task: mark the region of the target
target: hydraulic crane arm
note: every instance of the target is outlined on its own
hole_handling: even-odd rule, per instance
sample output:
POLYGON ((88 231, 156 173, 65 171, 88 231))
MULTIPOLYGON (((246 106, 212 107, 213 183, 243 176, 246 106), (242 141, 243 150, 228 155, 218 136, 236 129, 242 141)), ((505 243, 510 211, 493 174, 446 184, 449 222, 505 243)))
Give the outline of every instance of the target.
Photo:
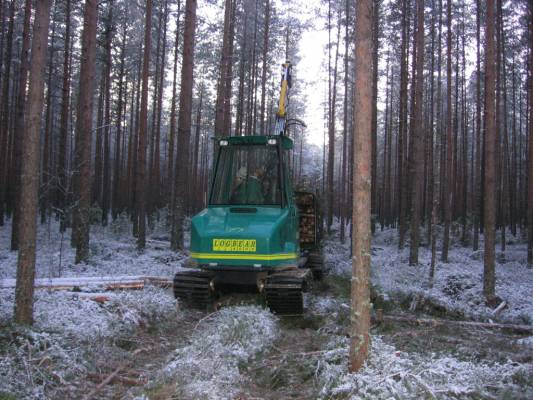
POLYGON ((283 136, 285 133, 287 118, 288 94, 291 84, 292 78, 291 80, 292 64, 287 60, 282 66, 282 75, 281 88, 278 109, 276 116, 275 130, 274 134, 277 134, 283 136))

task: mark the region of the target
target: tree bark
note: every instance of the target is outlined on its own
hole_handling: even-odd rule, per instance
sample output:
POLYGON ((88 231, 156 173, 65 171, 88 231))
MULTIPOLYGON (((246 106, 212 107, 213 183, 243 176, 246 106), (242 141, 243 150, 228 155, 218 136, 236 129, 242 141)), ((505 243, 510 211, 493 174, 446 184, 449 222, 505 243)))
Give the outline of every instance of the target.
POLYGON ((450 234, 450 228, 452 213, 452 205, 453 189, 454 183, 452 179, 453 169, 453 152, 452 131, 453 127, 452 120, 452 104, 451 100, 452 84, 452 66, 451 55, 452 51, 451 10, 451 0, 448 0, 447 9, 447 96, 447 106, 446 123, 447 127, 446 156, 446 171, 443 184, 444 200, 444 213, 445 219, 443 245, 441 256, 442 261, 448 263, 449 238, 450 234))
POLYGON ((137 230, 137 249, 144 250, 146 243, 146 201, 145 197, 146 181, 146 158, 147 136, 147 121, 149 68, 151 47, 152 8, 152 0, 147 0, 146 5, 144 42, 144 52, 142 70, 142 82, 138 137, 136 177, 136 208, 137 230))
MULTIPOLYGON (((348 52, 349 48, 349 30, 350 2, 349 0, 345 0, 345 35, 344 39, 345 43, 344 66, 344 88, 343 111, 343 137, 341 177, 341 195, 340 240, 343 244, 345 240, 345 232, 346 198, 346 166, 347 150, 348 122, 348 62, 349 56, 348 52)), ((302 170, 302 161, 303 155, 301 151, 300 158, 300 170, 302 170)), ((299 175, 301 176, 301 171, 299 175)))
POLYGON ((488 299, 495 295, 495 240, 496 206, 495 196, 496 192, 496 161, 495 157, 496 141, 495 110, 495 72, 494 26, 496 21, 494 17, 494 0, 487 0, 487 7, 485 39, 485 125, 486 129, 485 136, 485 191, 488 195, 484 196, 484 264, 483 293, 488 299))
POLYGON ((175 206, 172 211, 173 217, 172 221, 171 246, 172 250, 180 250, 184 248, 183 235, 183 222, 185 215, 186 198, 185 189, 187 187, 190 168, 189 163, 189 151, 191 124, 192 99, 195 36, 196 20, 196 14, 197 0, 186 0, 183 58, 181 76, 180 109, 178 123, 178 146, 180 157, 176 157, 176 177, 174 193, 176 197, 175 206))
POLYGON ((353 258, 352 262, 351 319, 352 323, 350 351, 350 369, 353 373, 361 368, 368 354, 370 342, 369 328, 370 324, 370 310, 369 283, 371 248, 371 223, 370 219, 371 201, 371 144, 372 138, 371 127, 372 91, 372 0, 360 0, 356 3, 355 58, 355 79, 356 93, 354 101, 354 117, 356 121, 354 132, 354 178, 353 189, 354 193, 353 202, 353 258))
POLYGON ((58 203, 58 207, 60 215, 60 231, 64 232, 66 228, 67 201, 68 183, 67 158, 68 132, 68 122, 70 99, 70 70, 69 66, 70 56, 71 3, 71 0, 66 0, 65 19, 65 34, 62 83, 62 95, 60 117, 59 146, 58 163, 58 191, 57 195, 58 203))
POLYGON ((25 120, 26 88, 27 84, 29 63, 28 60, 30 41, 30 23, 32 4, 31 0, 25 0, 23 30, 22 39, 21 60, 19 74, 18 90, 16 110, 15 121, 14 150, 15 178, 14 194, 15 202, 13 212, 11 243, 11 251, 18 250, 18 228, 20 213, 19 214, 20 194, 20 173, 22 154, 22 141, 18 132, 23 132, 25 120))
POLYGON ((398 146, 397 153, 398 151, 397 162, 398 167, 397 178, 397 189, 399 222, 399 249, 403 247, 405 240, 405 236, 407 229, 407 182, 408 182, 405 165, 406 149, 407 140, 406 136, 407 128, 407 83, 408 79, 409 27, 410 26, 408 0, 403 0, 402 11, 402 34, 400 54, 401 54, 400 69, 400 88, 399 111, 398 146))
POLYGON ((117 113, 114 164, 113 190, 112 205, 112 217, 114 221, 120 212, 124 209, 124 205, 122 191, 120 190, 122 181, 122 162, 123 152, 121 152, 121 147, 123 119, 123 97, 128 98, 124 94, 128 87, 124 88, 125 56, 126 50, 127 32, 124 26, 121 41, 121 49, 119 73, 117 113))
POLYGON ((167 191, 167 202, 169 202, 174 198, 172 188, 174 188, 174 158, 175 154, 176 122, 177 91, 177 71, 179 52, 180 26, 181 0, 178 0, 177 5, 176 27, 174 51, 173 83, 172 88, 172 95, 170 117, 169 127, 170 133, 168 152, 167 177, 167 187, 171 189, 167 191))
POLYGON ((414 115, 415 119, 415 126, 413 130, 414 135, 411 140, 413 141, 413 150, 411 168, 412 185, 411 200, 411 216, 410 225, 411 231, 410 257, 409 264, 414 265, 418 264, 418 256, 419 236, 421 213, 421 206, 420 202, 423 183, 423 163, 422 144, 424 136, 423 131, 423 109, 422 105, 423 97, 423 89, 424 79, 423 75, 424 57, 424 0, 417 0, 417 30, 416 43, 417 49, 415 95, 414 115))
POLYGON ((49 47, 48 66, 48 73, 45 117, 44 144, 42 153, 41 188, 39 196, 40 200, 40 220, 41 224, 45 224, 50 212, 50 191, 52 169, 51 165, 52 161, 52 121, 53 106, 52 97, 54 88, 52 84, 53 74, 53 65, 55 49, 56 11, 56 2, 53 8, 51 20, 52 27, 51 32, 51 42, 49 47))
POLYGON ((335 158, 335 144, 336 122, 337 85, 337 78, 340 38, 340 13, 337 23, 337 35, 335 56, 333 74, 333 80, 331 88, 330 109, 328 136, 328 155, 327 176, 328 200, 327 225, 328 233, 330 232, 334 214, 335 188, 334 180, 335 158))
POLYGON ((76 209, 74 230, 76 231, 76 263, 86 262, 89 256, 90 206, 91 195, 90 191, 91 163, 91 147, 92 125, 94 78, 95 74, 96 48, 97 0, 86 0, 84 15, 84 24, 82 36, 82 46, 78 103, 78 110, 76 124, 76 161, 78 198, 79 202, 76 209))
POLYGON ((4 63, 5 67, 3 73, 2 91, 0 101, 0 227, 4 224, 5 205, 7 200, 8 168, 8 148, 9 126, 9 97, 10 81, 12 78, 10 73, 12 61, 12 49, 15 9, 15 0, 11 0, 9 11, 9 20, 6 38, 6 50, 4 63))
POLYGON ((228 136, 230 132, 224 132, 224 121, 225 117, 224 112, 225 111, 224 102, 227 96, 226 92, 228 89, 226 83, 229 65, 232 61, 229 53, 230 51, 230 41, 234 40, 230 36, 231 32, 230 28, 232 12, 232 0, 225 0, 225 9, 223 33, 223 41, 219 68, 219 73, 215 111, 214 133, 215 132, 215 137, 228 136))
POLYGON ((37 0, 34 20, 30 70, 30 83, 29 87, 27 117, 23 133, 22 148, 23 161, 21 165, 20 208, 20 224, 19 228, 20 240, 17 268, 17 279, 15 297, 14 319, 17 324, 31 325, 33 321, 33 301, 35 270, 37 217, 38 208, 39 162, 39 144, 43 103, 44 81, 44 68, 47 46, 47 41, 50 16, 50 0, 37 0))
POLYGON ((111 104, 111 77, 112 61, 111 50, 114 31, 113 22, 113 0, 110 0, 108 4, 108 13, 105 31, 105 68, 104 72, 105 80, 105 98, 104 121, 104 133, 103 156, 103 180, 102 203, 102 223, 105 227, 107 225, 111 199, 111 170, 110 147, 111 104))
POLYGON ((261 80, 262 86, 261 96, 260 115, 260 135, 265 135, 265 119, 266 85, 266 77, 268 61, 268 47, 269 39, 270 17, 270 0, 266 0, 265 5, 265 18, 263 48, 263 53, 262 76, 261 80))
POLYGON ((374 0, 373 5, 373 40, 374 44, 372 60, 373 65, 372 86, 372 135, 372 181, 374 184, 372 185, 371 202, 371 212, 372 216, 371 221, 373 234, 375 231, 375 215, 377 211, 377 107, 378 85, 378 74, 379 32, 379 9, 381 0, 374 0))
POLYGON ((476 0, 476 82, 476 135, 475 158, 475 170, 474 175, 475 189, 474 220, 474 224, 473 228, 474 232, 473 246, 473 250, 477 251, 479 247, 479 230, 482 204, 481 189, 481 74, 480 35, 480 22, 481 8, 480 0, 476 0))
POLYGON ((529 3, 529 100, 529 156, 528 189, 528 203, 527 207, 528 223, 528 235, 527 258, 529 267, 533 269, 533 105, 533 27, 533 4, 529 3))

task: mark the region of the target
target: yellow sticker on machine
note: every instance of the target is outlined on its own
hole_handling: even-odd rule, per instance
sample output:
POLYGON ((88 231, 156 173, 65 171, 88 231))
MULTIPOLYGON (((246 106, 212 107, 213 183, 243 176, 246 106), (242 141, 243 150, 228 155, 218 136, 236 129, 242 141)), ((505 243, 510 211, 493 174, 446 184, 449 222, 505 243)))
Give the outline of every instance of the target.
POLYGON ((239 252, 256 252, 256 239, 213 239, 213 251, 239 252))

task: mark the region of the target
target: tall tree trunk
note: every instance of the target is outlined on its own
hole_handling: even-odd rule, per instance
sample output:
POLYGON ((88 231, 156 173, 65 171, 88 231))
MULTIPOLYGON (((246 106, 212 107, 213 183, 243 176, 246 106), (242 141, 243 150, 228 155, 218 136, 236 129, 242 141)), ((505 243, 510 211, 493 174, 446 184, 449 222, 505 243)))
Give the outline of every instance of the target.
POLYGON ((161 122, 162 116, 162 108, 164 89, 165 68, 166 58, 167 25, 168 19, 168 0, 165 0, 163 14, 163 34, 161 44, 162 48, 161 53, 161 57, 158 63, 160 66, 157 102, 155 138, 153 165, 153 177, 152 181, 153 187, 154 205, 157 209, 161 207, 161 190, 160 155, 161 122))
POLYGON ((183 58, 181 76, 180 108, 178 124, 178 148, 180 157, 176 157, 176 179, 175 183, 176 187, 174 191, 176 197, 175 206, 172 212, 173 216, 172 223, 171 246, 173 250, 179 250, 184 248, 183 235, 183 222, 185 215, 185 206, 186 198, 184 194, 188 183, 187 178, 189 175, 189 152, 191 121, 194 56, 194 45, 196 22, 196 14, 197 0, 186 0, 183 58))
POLYGON ((58 207, 60 215, 60 231, 64 232, 66 228, 67 201, 68 183, 67 158, 68 132, 68 122, 70 98, 70 70, 69 66, 70 54, 71 4, 71 0, 66 0, 65 19, 65 34, 62 85, 62 93, 60 117, 59 145, 58 164, 58 207))
POLYGON ((82 36, 82 46, 78 103, 78 110, 76 124, 76 141, 75 162, 77 174, 76 180, 78 203, 76 210, 74 222, 76 253, 75 263, 86 262, 89 256, 90 206, 91 151, 93 97, 96 54, 97 0, 86 0, 84 14, 84 26, 82 36))
POLYGON ((352 264, 351 317, 352 322, 350 352, 350 369, 353 373, 361 368, 367 356, 370 344, 369 328, 370 324, 370 304, 369 287, 371 244, 371 223, 370 219, 371 201, 371 143, 372 79, 372 0, 360 0, 356 3, 355 58, 355 83, 356 89, 354 115, 356 122, 354 132, 355 149, 354 153, 353 214, 353 260, 352 264))
POLYGON ((138 137, 136 181, 136 204, 137 234, 137 249, 144 250, 146 243, 146 201, 145 197, 146 185, 146 158, 147 136, 147 121, 149 68, 151 47, 152 5, 152 0, 147 0, 146 5, 144 43, 144 51, 142 69, 142 82, 138 137))
POLYGON ((529 156, 528 189, 528 203, 527 207, 528 223, 528 236, 527 257, 529 268, 533 267, 533 4, 529 3, 529 100, 529 156))
POLYGON ((234 40, 230 36, 230 28, 232 12, 232 0, 225 0, 225 13, 224 18, 223 39, 221 56, 219 70, 219 74, 215 110, 214 132, 216 137, 226 136, 230 134, 223 131, 224 125, 224 101, 227 95, 225 90, 227 90, 226 81, 229 65, 232 61, 229 53, 230 51, 230 41, 234 40))
POLYGON ((200 90, 197 110, 196 115, 196 123, 194 139, 194 146, 192 154, 193 155, 192 166, 192 173, 191 175, 193 180, 192 189, 193 187, 191 199, 194 206, 193 212, 198 209, 198 205, 201 203, 201 199, 198 195, 199 191, 198 166, 198 161, 200 157, 199 151, 200 151, 199 145, 202 128, 202 109, 203 105, 204 85, 203 81, 200 85, 200 90))
POLYGON ((377 211, 377 107, 378 85, 378 73, 379 68, 378 64, 379 42, 379 9, 381 0, 373 0, 373 42, 374 44, 372 60, 373 69, 372 80, 372 129, 372 173, 371 171, 373 186, 372 184, 371 203, 371 212, 372 216, 371 221, 373 234, 375 231, 375 215, 377 211))
POLYGON ((397 189, 399 220, 399 248, 403 247, 405 240, 405 236, 407 229, 407 184, 408 180, 406 172, 405 164, 407 137, 406 138, 407 126, 407 90, 408 72, 409 36, 409 13, 408 0, 403 0, 402 9, 402 33, 400 55, 401 53, 400 72, 400 88, 399 111, 398 148, 397 150, 398 154, 397 158, 398 170, 397 189))
POLYGON ((488 300, 495 295, 495 243, 496 205, 494 193, 496 193, 496 161, 495 157, 496 141, 495 110, 495 78, 494 27, 496 21, 494 15, 494 0, 487 0, 487 7, 485 39, 485 127, 485 193, 492 194, 484 197, 484 268, 483 293, 488 300))
MULTIPOLYGON (((349 20, 350 0, 345 0, 345 35, 344 39, 345 43, 344 66, 344 89, 343 112, 343 139, 342 156, 341 197, 340 240, 343 244, 345 240, 345 227, 346 203, 345 205, 346 197, 346 161, 348 149, 347 150, 348 122, 348 64, 349 56, 348 52, 349 48, 349 20)), ((302 168, 302 151, 300 157, 300 171, 302 168)), ((301 171, 299 175, 301 176, 301 171)))
MULTIPOLYGON (((11 250, 18 250, 19 238, 18 232, 18 227, 20 215, 19 211, 20 197, 20 168, 22 156, 22 143, 20 135, 16 133, 24 131, 25 116, 26 90, 29 64, 28 59, 30 40, 30 23, 32 3, 31 0, 25 0, 21 56, 19 76, 17 102, 15 118, 14 155, 15 170, 14 168, 15 178, 14 194, 15 202, 13 212, 11 243, 11 250)), ((3 200, 0 197, 0 202, 3 200)))
POLYGON ((105 90, 104 132, 103 161, 103 181, 102 204, 102 225, 107 225, 110 206, 111 194, 111 170, 110 147, 111 103, 111 72, 112 64, 111 49, 114 30, 113 23, 113 0, 110 0, 108 6, 108 14, 106 23, 105 46, 105 82, 106 80, 105 90))
POLYGON ((122 175, 121 169, 122 169, 121 161, 123 156, 123 152, 121 152, 122 129, 123 123, 123 101, 124 94, 125 89, 124 86, 125 55, 126 49, 127 31, 124 26, 122 36, 121 45, 119 75, 117 112, 115 150, 114 161, 113 193, 112 200, 112 217, 114 221, 120 212, 122 212, 124 206, 122 193, 121 189, 122 175))
MULTIPOLYGON (((235 124, 235 136, 242 136, 243 132, 244 116, 244 94, 245 72, 247 40, 248 35, 244 34, 242 37, 240 45, 240 51, 239 74, 239 85, 237 99, 236 119, 235 124)), ((248 20, 246 12, 243 18, 244 18, 244 23, 243 32, 247 32, 248 20)))
POLYGON ((415 126, 413 130, 414 136, 410 139, 414 142, 412 147, 413 151, 410 174, 412 178, 411 207, 411 221, 410 219, 411 230, 410 259, 409 264, 414 265, 418 264, 418 253, 421 210, 421 192, 423 185, 423 164, 422 143, 424 135, 423 132, 423 108, 422 104, 423 98, 423 87, 424 81, 423 77, 424 57, 424 0, 417 0, 417 30, 416 43, 417 49, 415 95, 414 116, 415 114, 415 126))
POLYGON ((445 224, 444 229, 443 247, 441 255, 442 262, 448 263, 449 240, 452 209, 452 204, 453 187, 454 183, 452 179, 453 167, 453 163, 452 120, 452 104, 451 100, 452 84, 452 63, 451 59, 452 47, 451 14, 451 0, 448 0, 447 9, 447 108, 446 123, 447 127, 446 164, 446 172, 443 183, 445 224))
POLYGON ((327 174, 328 202, 327 225, 328 233, 330 232, 333 219, 334 211, 335 187, 334 183, 335 149, 336 117, 337 82, 337 78, 340 38, 340 12, 337 24, 337 35, 335 56, 333 74, 333 80, 331 90, 331 98, 328 135, 328 161, 327 174))
POLYGON ((227 67, 225 82, 225 86, 224 109, 223 113, 224 117, 223 122, 223 132, 228 135, 231 135, 231 102, 232 92, 233 70, 234 37, 235 35, 235 17, 236 13, 237 1, 233 0, 232 5, 231 16, 229 30, 229 60, 227 67))
POLYGON ((475 192, 474 217, 474 224, 473 228, 474 232, 473 246, 473 250, 477 251, 479 247, 479 229, 482 203, 481 190, 481 74, 480 35, 480 22, 481 8, 480 0, 476 0, 476 135, 475 158, 475 188, 473 188, 475 192))
POLYGON ((40 212, 41 216, 40 220, 41 224, 45 224, 50 208, 50 201, 49 197, 50 191, 52 169, 51 164, 52 136, 52 119, 53 109, 52 94, 54 89, 52 85, 53 73, 53 64, 55 50, 56 8, 55 2, 52 13, 52 19, 51 44, 49 47, 48 73, 45 119, 44 142, 42 156, 41 183, 40 200, 40 212))
POLYGON ((3 76, 2 89, 0 100, 0 227, 4 224, 5 205, 7 198, 7 190, 8 177, 7 173, 8 169, 8 148, 9 126, 9 98, 11 74, 13 34, 15 11, 15 0, 12 0, 10 4, 8 29, 6 37, 6 45, 3 76))
POLYGON ((180 28, 181 0, 178 0, 177 4, 176 27, 174 51, 173 83, 172 88, 172 93, 170 117, 169 128, 170 132, 170 136, 168 150, 167 177, 167 187, 169 188, 167 191, 167 201, 170 205, 170 202, 173 197, 172 190, 174 187, 174 164, 175 148, 176 126, 177 87, 177 71, 179 52, 180 28))
POLYGON ((261 94, 260 117, 260 135, 265 135, 265 110, 266 92, 266 88, 268 57, 269 30, 270 26, 270 0, 266 0, 265 5, 265 19, 263 43, 263 55, 262 74, 261 83, 262 87, 261 94))
POLYGON ((97 113, 96 126, 95 130, 96 134, 94 157, 94 171, 91 191, 92 195, 91 204, 101 207, 102 205, 102 186, 103 164, 103 132, 104 128, 103 126, 104 114, 105 88, 106 81, 105 74, 101 74, 98 93, 97 113))
POLYGON ((30 80, 28 96, 28 105, 22 144, 22 152, 20 198, 20 214, 19 227, 20 241, 17 268, 17 279, 16 284, 14 318, 17 324, 31 325, 33 321, 33 300, 35 268, 39 176, 39 144, 43 103, 44 81, 44 70, 50 14, 50 0, 37 0, 34 20, 30 70, 30 80))

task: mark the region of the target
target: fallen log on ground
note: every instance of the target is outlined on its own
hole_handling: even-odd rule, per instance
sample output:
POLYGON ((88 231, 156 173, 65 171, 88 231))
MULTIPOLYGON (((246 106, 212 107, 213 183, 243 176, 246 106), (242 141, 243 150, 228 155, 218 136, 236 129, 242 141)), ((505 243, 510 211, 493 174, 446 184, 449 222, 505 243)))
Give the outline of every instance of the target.
MULTIPOLYGON (((129 289, 142 289, 148 284, 163 287, 170 287, 172 284, 172 279, 164 277, 152 276, 106 276, 102 277, 77 277, 55 278, 39 278, 35 280, 34 289, 61 290, 77 290, 89 287, 102 288, 106 290, 129 289)), ((11 289, 16 287, 16 279, 2 279, 0 282, 0 289, 11 289)))
MULTIPOLYGON (((384 315, 381 317, 381 321, 402 322, 419 325, 453 325, 457 326, 481 328, 505 330, 514 333, 525 334, 529 334, 533 333, 533 326, 528 325, 510 324, 485 322, 465 321, 457 320, 441 319, 419 318, 412 316, 384 315)), ((377 318, 375 322, 380 322, 377 318)))

